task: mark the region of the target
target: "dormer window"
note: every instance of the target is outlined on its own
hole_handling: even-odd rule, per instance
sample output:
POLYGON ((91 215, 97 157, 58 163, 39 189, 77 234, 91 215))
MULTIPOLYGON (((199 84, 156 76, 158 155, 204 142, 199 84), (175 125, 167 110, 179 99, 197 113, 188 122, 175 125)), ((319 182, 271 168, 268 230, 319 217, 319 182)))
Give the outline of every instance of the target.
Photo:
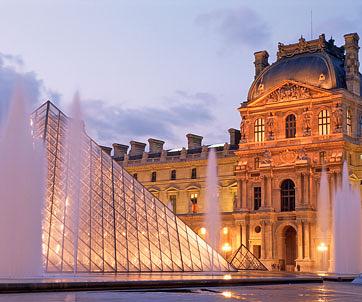
POLYGON ((351 111, 349 108, 346 112, 346 121, 347 131, 347 135, 352 136, 352 116, 351 111))
POLYGON ((255 121, 254 126, 254 138, 255 142, 262 142, 264 141, 265 133, 264 119, 260 118, 259 118, 255 121))
POLYGON ((291 114, 287 116, 286 121, 286 129, 285 127, 286 134, 286 138, 295 138, 296 134, 296 116, 293 114, 291 114))
POLYGON ((319 135, 328 135, 330 132, 330 115, 328 110, 321 110, 318 116, 318 127, 319 135))

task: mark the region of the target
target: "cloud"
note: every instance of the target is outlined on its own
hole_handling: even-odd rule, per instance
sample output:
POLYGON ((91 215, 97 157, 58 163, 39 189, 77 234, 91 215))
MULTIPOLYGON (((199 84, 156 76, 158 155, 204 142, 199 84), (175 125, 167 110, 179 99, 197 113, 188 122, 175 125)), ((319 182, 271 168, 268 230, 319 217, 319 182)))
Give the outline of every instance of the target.
POLYGON ((43 81, 38 78, 37 74, 33 71, 24 72, 23 70, 25 65, 22 56, 0 53, 0 123, 2 123, 8 111, 10 101, 14 92, 16 85, 21 84, 25 96, 26 96, 29 109, 33 109, 44 100, 45 97, 51 96, 56 97, 58 94, 46 88, 43 81))
POLYGON ((165 99, 164 105, 159 107, 154 107, 150 106, 141 108, 124 108, 121 106, 110 105, 106 102, 102 100, 89 100, 84 102, 84 113, 87 127, 89 134, 95 138, 101 143, 110 144, 114 142, 123 143, 128 143, 131 139, 144 141, 151 137, 167 140, 172 143, 178 143, 180 138, 184 136, 179 134, 184 128, 193 127, 203 124, 212 122, 214 118, 209 105, 217 101, 213 95, 201 92, 192 94, 182 91, 176 91, 174 95, 165 99))
POLYGON ((247 7, 240 7, 236 9, 225 9, 212 11, 212 12, 199 15, 195 20, 196 24, 218 35, 221 39, 225 48, 234 47, 248 47, 254 49, 266 44, 270 40, 271 34, 268 26, 255 11, 247 7))

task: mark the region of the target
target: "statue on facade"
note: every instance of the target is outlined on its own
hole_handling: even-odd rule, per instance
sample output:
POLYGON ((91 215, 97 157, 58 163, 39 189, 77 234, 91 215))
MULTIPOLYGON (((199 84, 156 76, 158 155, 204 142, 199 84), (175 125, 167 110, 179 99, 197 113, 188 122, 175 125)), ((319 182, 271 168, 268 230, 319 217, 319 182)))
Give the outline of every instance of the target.
POLYGON ((272 155, 270 150, 264 150, 263 153, 262 158, 263 156, 262 160, 262 164, 267 164, 265 165, 271 164, 272 159, 272 155))
POLYGON ((268 137, 268 140, 273 140, 274 138, 274 116, 272 112, 271 111, 268 117, 267 116, 266 125, 266 129, 268 137))
POLYGON ((343 119, 343 109, 341 105, 341 104, 338 103, 334 109, 333 108, 332 115, 335 127, 335 132, 340 132, 342 131, 343 119))
POLYGON ((241 142, 247 142, 247 136, 249 128, 249 122, 246 118, 246 116, 242 116, 242 117, 241 121, 240 126, 241 142))
POLYGON ((299 150, 298 151, 297 160, 307 160, 308 158, 308 157, 304 148, 303 148, 299 150))
POLYGON ((311 120, 312 118, 311 113, 308 107, 306 109, 305 107, 302 115, 303 117, 303 123, 302 128, 303 132, 303 136, 310 136, 311 134, 311 120))

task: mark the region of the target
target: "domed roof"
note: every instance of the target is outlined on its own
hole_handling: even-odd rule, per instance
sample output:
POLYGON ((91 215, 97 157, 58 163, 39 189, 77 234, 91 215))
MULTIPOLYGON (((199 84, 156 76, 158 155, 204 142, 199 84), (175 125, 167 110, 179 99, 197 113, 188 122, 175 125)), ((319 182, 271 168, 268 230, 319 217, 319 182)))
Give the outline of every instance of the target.
POLYGON ((326 53, 320 52, 318 53, 307 53, 288 58, 283 58, 264 69, 254 81, 249 91, 248 100, 253 100, 267 93, 272 88, 279 83, 285 80, 292 80, 303 83, 326 89, 341 88, 346 88, 344 65, 343 67, 343 61, 326 53))

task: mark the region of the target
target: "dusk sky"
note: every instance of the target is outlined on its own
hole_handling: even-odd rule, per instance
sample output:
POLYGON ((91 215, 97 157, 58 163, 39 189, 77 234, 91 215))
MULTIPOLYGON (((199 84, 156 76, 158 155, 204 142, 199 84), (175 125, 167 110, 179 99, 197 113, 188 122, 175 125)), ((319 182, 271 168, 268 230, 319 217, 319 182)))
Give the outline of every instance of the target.
POLYGON ((80 91, 88 133, 100 143, 109 145, 114 142, 128 144, 130 140, 146 141, 150 137, 166 140, 166 148, 186 146, 185 134, 190 132, 204 136, 204 144, 228 142, 227 128, 238 128, 240 120, 237 108, 246 98, 247 91, 254 77, 253 52, 266 49, 270 55, 269 63, 274 61, 278 42, 295 43, 302 35, 309 40, 311 36, 311 9, 313 13, 313 37, 317 38, 320 33, 325 33, 328 40, 332 34, 338 45, 343 44, 343 33, 358 32, 362 37, 362 24, 359 19, 362 12, 362 6, 356 0, 330 1, 256 1, 184 0, 180 1, 62 0, 0 0, 0 105, 7 103, 16 75, 25 79, 29 97, 35 106, 49 99, 57 104, 66 113, 76 90, 80 91))

